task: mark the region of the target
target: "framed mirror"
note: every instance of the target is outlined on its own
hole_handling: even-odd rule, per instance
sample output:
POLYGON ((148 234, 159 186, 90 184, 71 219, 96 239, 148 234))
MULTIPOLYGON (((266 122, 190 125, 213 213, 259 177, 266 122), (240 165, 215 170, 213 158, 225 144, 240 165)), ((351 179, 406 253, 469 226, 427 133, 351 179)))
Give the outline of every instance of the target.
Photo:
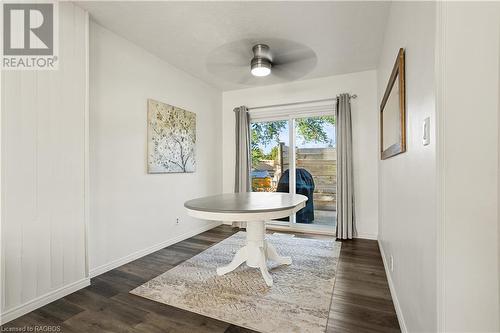
POLYGON ((380 119, 381 159, 383 160, 397 155, 406 151, 406 123, 405 78, 405 52, 402 47, 399 52, 395 63, 385 92, 380 107, 380 119))

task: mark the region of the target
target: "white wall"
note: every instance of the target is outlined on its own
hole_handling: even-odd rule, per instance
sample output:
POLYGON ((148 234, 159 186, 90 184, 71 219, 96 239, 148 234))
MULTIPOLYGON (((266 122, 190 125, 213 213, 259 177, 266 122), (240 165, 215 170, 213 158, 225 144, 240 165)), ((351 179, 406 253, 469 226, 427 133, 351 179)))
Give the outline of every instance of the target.
POLYGON ((222 179, 221 160, 221 92, 170 65, 144 50, 91 21, 90 48, 91 128, 91 218, 89 239, 91 275, 97 274, 117 266, 137 257, 198 233, 215 224, 210 222, 196 220, 187 216, 183 204, 186 200, 215 193, 221 192, 222 179), (147 130, 147 98, 182 107, 197 114, 196 172, 185 174, 147 174, 146 164, 147 130), (180 217, 180 224, 176 225, 176 217, 180 217))
POLYGON ((436 143, 434 125, 436 121, 434 83, 435 4, 431 2, 392 2, 378 69, 378 103, 382 100, 398 51, 402 47, 406 49, 407 152, 385 160, 379 160, 379 240, 386 262, 390 262, 390 255, 394 257, 394 271, 390 273, 389 278, 402 329, 411 332, 432 332, 436 330, 437 318, 436 309, 436 143), (422 146, 422 122, 427 117, 431 118, 431 143, 427 146, 422 146))
POLYGON ((1 181, 2 185, 1 220, 2 284, 1 321, 8 321, 89 283, 86 276, 85 229, 85 141, 87 132, 85 127, 86 59, 86 12, 70 3, 59 3, 59 69, 55 71, 2 71, 1 155, 2 159, 1 181))
POLYGON ((378 189, 377 178, 378 138, 377 134, 378 120, 376 97, 376 71, 368 71, 350 74, 341 75, 248 89, 229 91, 223 93, 222 125, 223 143, 223 192, 232 192, 234 187, 235 134, 234 125, 235 121, 233 107, 244 105, 249 107, 332 98, 341 93, 346 92, 357 94, 358 98, 352 101, 353 147, 357 229, 359 237, 376 238, 378 230, 377 226, 378 208, 377 203, 378 189))
POLYGON ((440 320, 438 329, 449 332, 500 332, 499 275, 498 178, 499 143, 498 139, 500 32, 500 3, 478 3, 444 2, 439 17, 439 58, 441 66, 438 73, 440 94, 439 100, 440 130, 441 137, 439 169, 441 176, 440 200, 442 207, 440 214, 439 252, 440 264, 439 279, 440 287, 438 291, 440 320))

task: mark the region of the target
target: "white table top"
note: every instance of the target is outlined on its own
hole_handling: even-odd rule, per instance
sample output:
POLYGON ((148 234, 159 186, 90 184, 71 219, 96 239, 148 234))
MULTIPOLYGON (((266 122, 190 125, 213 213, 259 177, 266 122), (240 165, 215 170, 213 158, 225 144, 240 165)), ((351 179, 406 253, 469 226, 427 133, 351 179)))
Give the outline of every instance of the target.
POLYGON ((184 205, 187 209, 203 212, 209 212, 222 214, 226 213, 233 214, 258 213, 265 213, 281 211, 285 211, 293 209, 302 204, 302 205, 308 200, 306 196, 297 194, 270 192, 246 192, 242 193, 229 193, 199 198, 187 201, 184 205))

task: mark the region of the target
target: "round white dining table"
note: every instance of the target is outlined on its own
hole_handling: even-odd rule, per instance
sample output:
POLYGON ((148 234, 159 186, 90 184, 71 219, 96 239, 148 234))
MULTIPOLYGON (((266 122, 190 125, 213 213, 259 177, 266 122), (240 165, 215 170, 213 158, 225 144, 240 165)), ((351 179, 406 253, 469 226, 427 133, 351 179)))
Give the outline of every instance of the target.
POLYGON ((217 275, 223 275, 229 273, 245 262, 250 267, 259 268, 267 286, 273 286, 273 279, 267 268, 267 259, 272 260, 279 264, 291 264, 291 258, 279 255, 273 245, 266 240, 266 223, 271 220, 290 216, 304 207, 308 197, 298 194, 267 192, 244 192, 223 194, 199 198, 187 201, 184 205, 189 215, 193 217, 206 220, 246 222, 246 244, 237 251, 232 261, 226 266, 217 268, 217 275))

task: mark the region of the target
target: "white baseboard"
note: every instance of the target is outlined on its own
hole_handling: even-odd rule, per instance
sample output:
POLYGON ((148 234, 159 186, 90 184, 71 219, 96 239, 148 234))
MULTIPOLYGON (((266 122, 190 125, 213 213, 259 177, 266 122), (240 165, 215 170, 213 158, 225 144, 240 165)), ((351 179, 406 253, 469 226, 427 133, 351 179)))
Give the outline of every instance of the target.
POLYGON ((72 283, 68 285, 57 289, 36 298, 14 308, 6 311, 0 315, 0 326, 8 322, 26 314, 52 302, 87 286, 90 285, 90 278, 85 278, 78 281, 72 283))
MULTIPOLYGON (((50 303, 65 296, 90 285, 90 278, 85 278, 60 288, 38 297, 14 308, 6 311, 0 314, 0 326, 19 317, 50 303)), ((140 251, 135 252, 127 256, 90 270, 90 276, 93 277, 101 274, 127 263, 171 245, 213 228, 221 224, 220 222, 213 222, 202 227, 180 235, 161 243, 140 251)))
POLYGON ((106 264, 97 267, 90 270, 90 277, 92 278, 123 265, 147 255, 169 246, 189 238, 197 235, 203 232, 211 229, 222 224, 217 221, 206 225, 200 228, 192 230, 188 232, 173 238, 152 246, 142 250, 137 251, 126 256, 112 261, 106 264))
POLYGON ((369 234, 365 234, 361 233, 362 234, 358 234, 355 238, 362 239, 374 240, 378 240, 378 235, 369 234))
POLYGON ((395 308, 400 328, 402 333, 407 333, 408 331, 405 322, 402 310, 400 306, 394 284, 393 283, 388 264, 386 258, 385 252, 381 243, 380 240, 378 242, 386 274, 390 290, 391 295, 395 308))

